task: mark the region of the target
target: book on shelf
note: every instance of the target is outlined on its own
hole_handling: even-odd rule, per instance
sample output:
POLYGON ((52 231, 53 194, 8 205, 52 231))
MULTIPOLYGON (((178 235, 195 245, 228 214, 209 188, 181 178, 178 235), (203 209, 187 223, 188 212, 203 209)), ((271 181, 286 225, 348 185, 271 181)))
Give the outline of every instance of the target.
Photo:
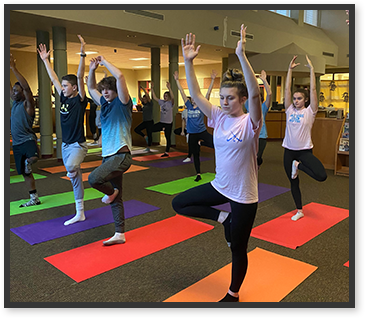
POLYGON ((348 152, 349 150, 349 139, 347 138, 340 138, 339 149, 339 151, 344 151, 348 152))

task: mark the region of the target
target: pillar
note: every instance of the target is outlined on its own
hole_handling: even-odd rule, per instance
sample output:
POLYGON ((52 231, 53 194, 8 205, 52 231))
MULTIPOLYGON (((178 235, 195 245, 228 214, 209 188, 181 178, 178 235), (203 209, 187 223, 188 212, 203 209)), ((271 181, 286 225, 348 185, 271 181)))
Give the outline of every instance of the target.
MULTIPOLYGON (((59 79, 62 83, 61 77, 67 74, 67 50, 66 29, 63 27, 52 27, 53 39, 53 47, 54 65, 54 69, 59 79)), ((60 117, 60 97, 55 89, 55 113, 56 135, 57 141, 56 145, 57 151, 57 158, 60 159, 62 158, 62 133, 60 117)))
MULTIPOLYGON (((157 97, 160 98, 160 79, 161 75, 160 64, 160 48, 151 48, 151 81, 153 82, 154 86, 154 91, 157 97)), ((151 94, 151 98, 154 104, 153 109, 153 117, 154 123, 155 123, 159 122, 160 118, 160 107, 158 103, 154 100, 153 99, 151 94)), ((160 134, 158 133, 153 133, 153 139, 152 137, 153 142, 159 143, 160 141, 160 134)))
MULTIPOLYGON (((40 131, 40 151, 43 158, 49 158, 53 156, 53 127, 51 95, 51 85, 49 77, 46 69, 42 60, 37 53, 38 84, 39 97, 40 131)), ((49 49, 49 33, 45 31, 36 31, 37 48, 41 43, 46 45, 47 49, 49 49)))
POLYGON ((169 80, 174 97, 173 117, 173 121, 171 139, 171 145, 175 145, 176 146, 175 134, 173 132, 175 128, 175 122, 176 114, 178 111, 179 92, 177 86, 176 82, 173 75, 175 71, 179 70, 178 66, 179 54, 179 46, 177 45, 169 45, 169 80))
POLYGON ((223 57, 222 60, 222 70, 221 79, 223 75, 227 70, 228 68, 228 57, 223 57))
MULTIPOLYGON (((277 76, 271 76, 270 79, 270 86, 272 93, 271 103, 277 101, 277 76)), ((271 105, 266 105, 267 107, 271 107, 272 103, 271 105)))

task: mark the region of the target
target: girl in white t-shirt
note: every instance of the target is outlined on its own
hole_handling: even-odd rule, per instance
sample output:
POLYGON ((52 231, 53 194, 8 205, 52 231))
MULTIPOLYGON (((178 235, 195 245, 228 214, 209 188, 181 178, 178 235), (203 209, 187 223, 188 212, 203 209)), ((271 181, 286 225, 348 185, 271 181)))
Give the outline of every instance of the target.
POLYGON ((295 63, 297 56, 294 56, 290 63, 286 80, 285 95, 286 129, 282 146, 285 148, 284 153, 284 167, 291 184, 291 192, 298 212, 291 218, 294 222, 303 217, 301 194, 299 184, 298 171, 302 170, 317 181, 325 181, 327 177, 326 172, 320 160, 315 157, 312 152, 313 144, 311 138, 311 131, 318 109, 318 105, 314 69, 310 59, 306 56, 308 64, 306 65, 310 70, 310 104, 307 108, 305 103, 308 103, 308 94, 306 90, 302 89, 297 89, 294 93, 292 98, 291 92, 292 70, 301 63, 295 63))
POLYGON ((239 302, 238 294, 247 270, 247 246, 256 213, 258 200, 258 170, 256 156, 258 148, 259 133, 262 125, 262 116, 259 87, 253 71, 245 53, 245 41, 246 28, 242 24, 241 29, 241 40, 237 42, 236 54, 239 59, 243 71, 229 69, 223 76, 220 91, 220 108, 211 104, 201 93, 194 69, 193 62, 197 55, 200 47, 195 48, 195 35, 187 34, 186 40, 182 39, 183 54, 185 62, 186 77, 190 93, 195 102, 200 109, 208 118, 208 125, 214 128, 214 140, 216 167, 216 178, 210 183, 201 185, 186 191, 175 197, 172 203, 174 209, 177 213, 189 216, 211 219, 223 223, 225 236, 232 253, 232 270, 231 283, 227 294, 220 302, 239 302), (211 206, 230 202, 231 213, 220 211, 211 206), (242 107, 248 90, 250 114, 244 114, 242 107), (243 74, 246 82, 246 86, 243 82, 243 74))

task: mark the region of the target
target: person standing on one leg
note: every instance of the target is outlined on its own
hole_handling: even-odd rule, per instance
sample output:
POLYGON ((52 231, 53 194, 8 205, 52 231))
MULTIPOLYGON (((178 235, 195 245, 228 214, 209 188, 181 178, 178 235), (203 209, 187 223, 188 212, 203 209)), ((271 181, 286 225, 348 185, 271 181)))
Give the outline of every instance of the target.
POLYGON ((143 122, 138 125, 134 130, 135 132, 141 136, 146 139, 147 147, 145 150, 146 152, 150 152, 150 148, 152 144, 152 131, 154 123, 153 118, 153 103, 149 95, 146 91, 141 85, 139 90, 138 89, 139 98, 141 101, 143 105, 142 112, 143 110, 143 122), (142 131, 143 129, 146 129, 147 136, 142 131), (141 90, 143 90, 144 94, 143 98, 141 95, 141 90))
POLYGON ((122 198, 122 184, 124 172, 128 170, 132 161, 131 152, 132 144, 131 129, 133 104, 127 86, 125 78, 122 72, 102 56, 96 58, 91 60, 89 69, 88 88, 90 94, 97 105, 101 105, 101 115, 100 115, 102 130, 102 156, 103 158, 101 166, 92 171, 88 179, 91 186, 106 195, 101 199, 104 204, 110 204, 114 220, 115 228, 115 235, 102 243, 106 246, 125 243, 125 223, 124 208, 122 198), (113 76, 102 79, 96 86, 95 71, 99 64, 106 67, 113 76))
POLYGON ((291 185, 291 192, 298 212, 292 217, 292 221, 296 221, 304 216, 302 205, 301 192, 299 186, 299 182, 298 171, 301 170, 316 180, 321 182, 326 180, 327 176, 326 172, 320 160, 313 155, 312 151, 313 145, 311 137, 311 131, 318 109, 318 104, 316 88, 316 83, 314 69, 310 59, 306 56, 307 62, 307 66, 310 70, 310 102, 308 107, 305 106, 308 101, 307 91, 303 89, 297 89, 291 96, 292 70, 301 63, 295 63, 297 56, 294 56, 289 65, 286 81, 285 92, 286 131, 282 146, 284 147, 284 168, 291 185))
POLYGON ((62 82, 60 82, 57 75, 51 66, 49 60, 50 52, 43 43, 39 45, 38 53, 43 61, 49 76, 60 97, 61 104, 60 111, 60 115, 62 135, 62 157, 64 165, 67 171, 67 175, 70 179, 73 187, 76 209, 76 215, 72 218, 63 224, 68 225, 85 220, 84 207, 84 188, 80 166, 84 159, 88 151, 84 130, 84 116, 88 101, 87 101, 84 84, 85 57, 85 43, 80 34, 78 36, 81 43, 80 56, 80 60, 77 75, 69 74, 62 77, 62 82))
MULTIPOLYGON (((258 167, 260 167, 263 162, 262 156, 267 143, 267 136, 268 138, 265 120, 267 114, 271 103, 272 92, 269 84, 267 81, 266 77, 266 73, 263 69, 259 77, 263 81, 266 93, 266 99, 264 102, 264 98, 261 93, 260 95, 262 104, 263 124, 263 125, 260 132, 259 139, 259 148, 257 156, 258 167)), ((245 107, 248 113, 249 111, 249 106, 248 101, 246 101, 245 106, 245 107)))
POLYGON ((32 164, 37 162, 39 155, 39 151, 37 145, 37 139, 36 135, 32 129, 33 123, 35 116, 35 103, 32 92, 26 80, 20 73, 16 67, 15 61, 11 53, 10 56, 10 69, 12 70, 18 81, 12 86, 10 82, 10 95, 13 101, 11 116, 11 128, 13 151, 17 171, 19 175, 23 175, 25 183, 30 195, 30 200, 19 207, 27 207, 41 204, 36 190, 35 181, 32 171, 32 164))
POLYGON ((245 42, 246 28, 242 24, 241 29, 241 39, 237 42, 236 54, 240 62, 243 72, 236 69, 230 69, 226 71, 223 77, 220 89, 220 108, 211 104, 201 93, 192 61, 197 57, 200 47, 195 48, 195 35, 187 34, 186 39, 182 39, 182 45, 187 81, 190 93, 195 102, 208 118, 208 125, 214 129, 214 139, 216 170, 215 178, 212 182, 195 187, 180 194, 174 198, 172 204, 174 209, 178 214, 215 220, 223 224, 225 233, 225 237, 230 246, 232 254, 232 262, 231 283, 227 294, 219 302, 239 302, 239 291, 245 277, 248 263, 247 252, 247 246, 256 213, 258 202, 258 171, 256 158, 258 147, 259 132, 262 124, 262 117, 259 87, 253 71, 245 53, 245 42), (212 207, 212 206, 230 202, 232 213, 220 211, 212 207), (244 114, 243 107, 247 90, 251 109, 250 114, 244 114), (246 82, 246 86, 243 81, 243 75, 246 82))
POLYGON ((165 86, 169 89, 164 94, 164 99, 159 99, 156 95, 154 91, 154 85, 151 81, 151 90, 153 99, 159 103, 161 111, 160 116, 160 122, 154 124, 152 132, 159 132, 163 130, 165 135, 166 141, 166 146, 165 153, 160 157, 167 157, 170 155, 168 154, 171 144, 171 137, 173 121, 174 96, 168 81, 165 86))
POLYGON ((187 97, 180 83, 179 79, 179 75, 176 70, 173 75, 180 93, 187 108, 187 113, 188 117, 187 122, 187 132, 189 135, 188 145, 189 147, 189 151, 194 157, 194 164, 197 176, 194 181, 201 181, 200 158, 200 147, 198 143, 199 140, 209 140, 209 137, 206 135, 210 135, 207 131, 204 121, 204 114, 195 103, 191 97, 187 97))

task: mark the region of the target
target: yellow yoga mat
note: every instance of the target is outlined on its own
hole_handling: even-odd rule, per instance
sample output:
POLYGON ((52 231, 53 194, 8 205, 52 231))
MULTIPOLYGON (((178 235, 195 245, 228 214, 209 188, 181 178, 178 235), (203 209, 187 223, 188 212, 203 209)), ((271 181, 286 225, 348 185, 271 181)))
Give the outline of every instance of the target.
MULTIPOLYGON (((264 250, 259 247, 248 253, 248 270, 244 281, 239 292, 240 298, 240 302, 279 302, 294 289, 315 271, 318 267, 290 258, 286 257, 264 250)), ((221 269, 176 294, 165 300, 165 302, 216 302, 223 298, 227 292, 230 284, 231 274, 231 263, 221 269)))

